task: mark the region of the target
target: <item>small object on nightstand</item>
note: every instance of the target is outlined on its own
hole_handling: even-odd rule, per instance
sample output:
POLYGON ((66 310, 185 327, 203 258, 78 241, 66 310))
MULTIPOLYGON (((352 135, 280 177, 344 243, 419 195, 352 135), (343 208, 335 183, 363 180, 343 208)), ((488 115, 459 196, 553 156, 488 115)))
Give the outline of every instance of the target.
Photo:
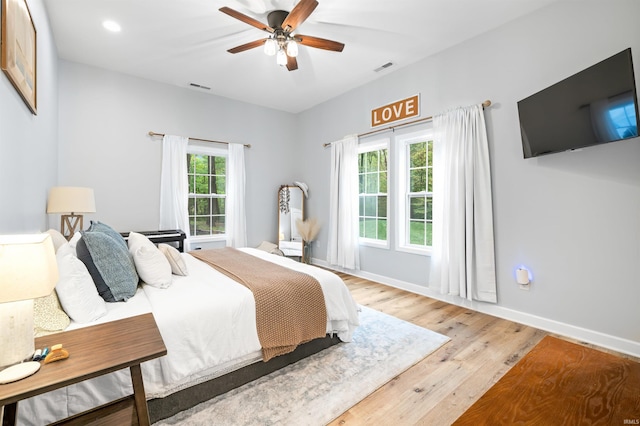
POLYGON ((45 357, 44 362, 45 364, 65 359, 69 357, 69 354, 67 350, 63 349, 61 344, 57 344, 51 347, 51 352, 45 357))
POLYGON ((34 354, 32 358, 32 361, 39 361, 41 357, 41 350, 39 349, 37 349, 34 354))
POLYGON ((47 355, 49 353, 49 349, 50 348, 46 347, 42 350, 42 352, 40 356, 39 360, 43 360, 47 355))
POLYGON ((5 384, 20 380, 29 376, 35 373, 40 367, 40 363, 33 361, 30 361, 17 364, 0 371, 0 384, 5 384))

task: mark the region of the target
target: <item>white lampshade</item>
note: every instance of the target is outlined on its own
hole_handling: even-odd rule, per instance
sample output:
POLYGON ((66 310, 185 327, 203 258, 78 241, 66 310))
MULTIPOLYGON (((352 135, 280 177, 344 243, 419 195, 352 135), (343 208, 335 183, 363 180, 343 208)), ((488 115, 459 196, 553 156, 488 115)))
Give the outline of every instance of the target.
POLYGON ((297 42, 293 39, 290 39, 287 43, 287 48, 286 52, 288 56, 293 57, 297 57, 298 53, 298 46, 297 42))
POLYGON ((0 236, 0 303, 32 299, 49 295, 53 290, 58 280, 58 272, 54 247, 51 236, 47 233, 31 235, 6 235, 0 236))
MULTIPOLYGON (((58 281, 58 272, 54 247, 51 236, 47 234, 38 234, 34 235, 0 235, 0 367, 10 366, 22 362, 34 353, 33 299, 50 295, 58 281)), ((17 380, 35 372, 39 366, 28 371, 8 369, 2 372, 2 382, 17 380)))
POLYGON ((277 50, 277 43, 275 39, 271 38, 270 38, 266 40, 264 47, 264 51, 266 55, 271 56, 275 55, 277 50))
POLYGON ((276 60, 277 64, 281 66, 285 66, 287 63, 287 58, 286 54, 284 50, 280 49, 277 53, 276 60))
POLYGON ((96 213, 94 193, 93 189, 82 187, 51 187, 47 205, 47 213, 96 213))

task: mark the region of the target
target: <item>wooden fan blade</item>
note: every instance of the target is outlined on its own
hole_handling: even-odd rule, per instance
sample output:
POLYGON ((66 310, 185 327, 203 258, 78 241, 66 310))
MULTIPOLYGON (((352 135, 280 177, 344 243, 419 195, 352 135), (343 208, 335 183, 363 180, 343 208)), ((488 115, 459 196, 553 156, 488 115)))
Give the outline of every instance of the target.
POLYGON ((301 0, 286 17, 282 24, 282 29, 287 32, 294 31, 298 26, 304 22, 315 9, 319 5, 318 1, 314 0, 301 0))
POLYGON ((259 39, 261 40, 257 40, 226 50, 230 53, 234 53, 233 54, 245 51, 265 44, 266 39, 259 39))
POLYGON ((294 37, 297 42, 303 45, 316 48, 333 51, 340 52, 344 49, 345 44, 334 41, 315 37, 296 34, 294 37))
POLYGON ((289 71, 293 71, 298 69, 297 59, 294 57, 288 56, 287 54, 287 64, 286 66, 289 71))
POLYGON ((218 10, 232 17, 266 32, 273 33, 275 30, 269 26, 257 20, 232 9, 228 7, 223 7, 218 10))

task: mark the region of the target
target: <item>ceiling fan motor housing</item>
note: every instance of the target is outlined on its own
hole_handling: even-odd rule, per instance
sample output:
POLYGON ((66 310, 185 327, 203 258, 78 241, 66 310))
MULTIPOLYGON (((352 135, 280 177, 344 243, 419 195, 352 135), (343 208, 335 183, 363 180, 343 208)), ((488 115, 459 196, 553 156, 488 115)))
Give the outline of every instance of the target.
POLYGON ((268 13, 267 19, 268 25, 272 28, 276 30, 282 30, 282 24, 286 18, 289 14, 289 12, 281 10, 276 10, 268 13))

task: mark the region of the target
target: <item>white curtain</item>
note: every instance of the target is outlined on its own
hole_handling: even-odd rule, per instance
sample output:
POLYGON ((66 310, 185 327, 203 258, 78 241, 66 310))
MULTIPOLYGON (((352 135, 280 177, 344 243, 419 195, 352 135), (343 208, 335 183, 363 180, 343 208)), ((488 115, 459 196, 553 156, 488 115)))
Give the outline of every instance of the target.
POLYGON ((159 230, 174 229, 180 229, 184 231, 187 237, 184 247, 185 252, 190 249, 189 240, 188 197, 187 156, 188 137, 169 135, 164 135, 162 145, 162 162, 160 196, 160 219, 159 230))
POLYGON ((227 246, 236 247, 247 247, 246 221, 245 200, 245 183, 246 179, 245 174, 244 145, 233 143, 229 144, 228 167, 228 174, 226 208, 226 220, 227 246))
POLYGON ((329 264, 355 270, 359 269, 358 220, 358 139, 357 135, 351 135, 331 144, 330 210, 329 225, 328 248, 327 257, 329 264))
POLYGON ((434 178, 433 209, 433 253, 431 259, 431 269, 430 286, 442 293, 485 302, 497 303, 491 183, 488 143, 482 104, 455 109, 434 117, 434 153, 439 169, 434 178))

